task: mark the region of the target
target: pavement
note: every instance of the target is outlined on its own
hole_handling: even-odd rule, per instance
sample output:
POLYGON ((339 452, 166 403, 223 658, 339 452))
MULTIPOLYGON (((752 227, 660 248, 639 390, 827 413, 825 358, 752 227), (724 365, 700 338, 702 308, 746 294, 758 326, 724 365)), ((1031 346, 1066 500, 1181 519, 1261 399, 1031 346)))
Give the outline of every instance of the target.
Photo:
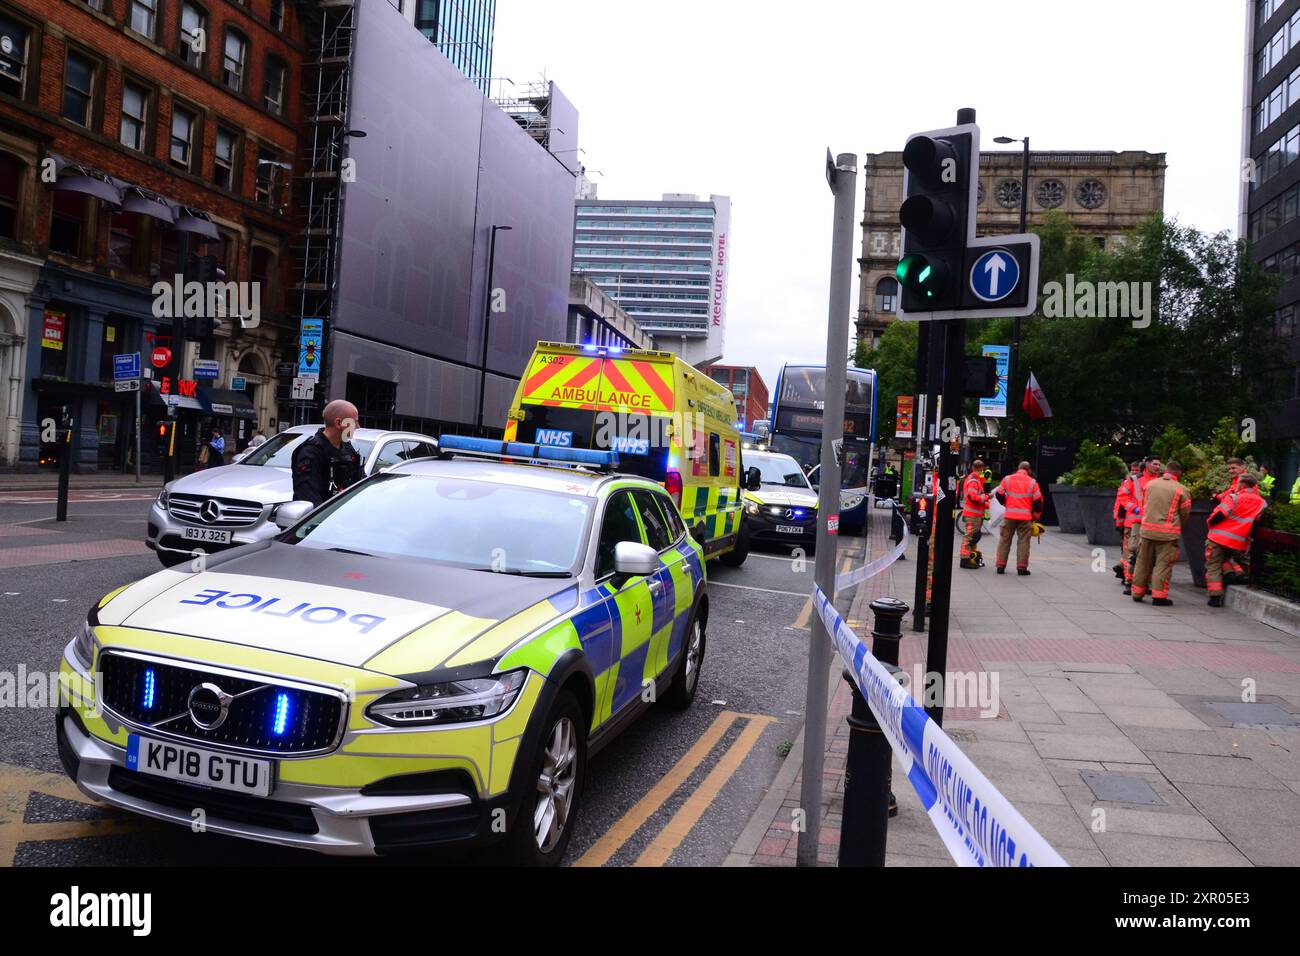
MULTIPOLYGON (((69 487, 71 492, 93 489, 119 489, 152 488, 156 494, 163 484, 162 474, 143 473, 138 484, 134 474, 123 474, 119 472, 91 472, 82 474, 70 474, 69 487)), ((20 472, 0 473, 0 492, 56 491, 58 486, 58 474, 56 470, 44 470, 35 472, 20 472)))
MULTIPOLYGON (((982 772, 1072 866, 1300 866, 1300 639, 1226 609, 1209 609, 1204 591, 1193 588, 1186 563, 1176 564, 1171 607, 1159 608, 1126 597, 1111 571, 1118 549, 1093 548, 1082 536, 1049 531, 1033 545, 1029 577, 994 574, 991 541, 984 539, 990 566, 974 572, 955 569, 948 657, 948 680, 976 691, 945 711, 944 729, 982 772)), ((801 732, 778 775, 724 862, 732 866, 794 866, 804 740, 801 732)), ((836 661, 832 672, 818 864, 835 866, 841 822, 850 694, 836 661)), ((893 786, 900 812, 889 824, 886 866, 955 866, 895 760, 893 786)), ((872 599, 889 594, 913 603, 915 547, 908 558, 858 587, 845 617, 860 637, 869 641, 872 599)), ((910 615, 905 621, 900 664, 913 676, 925 653, 925 633, 912 632, 910 615)), ((889 549, 884 534, 875 534, 868 545, 872 557, 889 549)))

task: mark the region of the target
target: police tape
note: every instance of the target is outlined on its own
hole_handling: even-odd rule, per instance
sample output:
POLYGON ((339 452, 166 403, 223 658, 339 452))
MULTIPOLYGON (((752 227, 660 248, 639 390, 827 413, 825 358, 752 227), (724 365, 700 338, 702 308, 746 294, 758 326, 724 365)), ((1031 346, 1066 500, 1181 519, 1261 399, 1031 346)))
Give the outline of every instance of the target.
POLYGON ((819 588, 814 588, 813 601, 842 659, 848 667, 950 855, 958 865, 1016 867, 1069 865, 996 789, 863 644, 819 588))
MULTIPOLYGON (((900 514, 902 521, 903 535, 896 547, 886 554, 860 567, 836 576, 835 586, 837 592, 856 585, 880 573, 900 559, 907 549, 910 539, 906 518, 900 514)), ((896 503, 893 510, 898 511, 896 503)))

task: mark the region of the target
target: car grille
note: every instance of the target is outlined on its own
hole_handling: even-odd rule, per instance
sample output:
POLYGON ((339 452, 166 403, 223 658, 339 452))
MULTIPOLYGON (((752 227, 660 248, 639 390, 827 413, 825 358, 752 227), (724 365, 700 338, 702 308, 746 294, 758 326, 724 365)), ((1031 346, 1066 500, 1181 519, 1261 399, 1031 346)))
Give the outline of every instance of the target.
POLYGON ((109 771, 108 782, 111 788, 122 794, 159 804, 191 814, 194 809, 200 808, 210 815, 231 822, 308 835, 318 833, 319 827, 310 807, 270 799, 198 787, 135 773, 114 765, 109 771))
POLYGON ((271 678, 240 677, 107 651, 101 653, 99 668, 103 683, 103 697, 106 707, 147 732, 222 745, 234 749, 267 754, 300 754, 324 752, 336 746, 343 725, 344 703, 339 695, 295 686, 280 686, 271 678), (194 723, 189 710, 189 698, 193 689, 208 682, 232 696, 224 723, 209 730, 194 723))
POLYGON ((168 504, 168 511, 173 517, 186 522, 216 528, 231 528, 252 526, 259 521, 264 511, 264 505, 258 502, 242 500, 191 495, 170 494, 168 504))

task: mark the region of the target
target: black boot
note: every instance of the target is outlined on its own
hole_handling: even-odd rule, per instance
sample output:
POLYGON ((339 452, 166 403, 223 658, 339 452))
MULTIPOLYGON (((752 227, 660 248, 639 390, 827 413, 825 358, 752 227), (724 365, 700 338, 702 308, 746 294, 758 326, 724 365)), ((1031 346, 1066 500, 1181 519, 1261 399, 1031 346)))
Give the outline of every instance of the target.
POLYGON ((1112 569, 1116 577, 1122 581, 1124 577, 1124 570, 1123 563, 1121 562, 1114 565, 1112 569))
POLYGON ((1209 597, 1207 604, 1211 607, 1223 607, 1224 605, 1223 596, 1217 594, 1209 597))
POLYGON ((1020 576, 1028 576, 1032 573, 1026 568, 1018 568, 1016 573, 1020 576))
POLYGON ((998 566, 996 569, 996 573, 1000 575, 1005 574, 1005 566, 998 566))
POLYGON ((1173 602, 1168 598, 1152 598, 1152 606, 1159 606, 1163 607, 1172 606, 1173 602))
POLYGON ((1126 595, 1131 595, 1132 592, 1131 585, 1132 584, 1126 583, 1122 592, 1126 595))

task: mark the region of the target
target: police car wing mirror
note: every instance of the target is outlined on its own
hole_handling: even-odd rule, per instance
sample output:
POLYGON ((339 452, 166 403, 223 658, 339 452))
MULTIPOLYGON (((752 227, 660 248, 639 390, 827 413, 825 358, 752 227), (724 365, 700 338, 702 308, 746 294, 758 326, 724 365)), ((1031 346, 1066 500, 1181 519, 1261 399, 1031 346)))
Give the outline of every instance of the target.
POLYGON ((761 489, 761 471, 756 467, 749 467, 746 472, 745 489, 751 491, 755 491, 761 489))
POLYGON ((291 501, 281 505, 276 509, 274 517, 275 523, 280 530, 286 530, 295 525, 314 509, 314 505, 307 501, 291 501))
POLYGON ((643 577, 653 574, 658 568, 660 563, 658 554, 653 548, 638 542, 623 541, 615 545, 615 565, 616 579, 620 582, 632 577, 643 577))

